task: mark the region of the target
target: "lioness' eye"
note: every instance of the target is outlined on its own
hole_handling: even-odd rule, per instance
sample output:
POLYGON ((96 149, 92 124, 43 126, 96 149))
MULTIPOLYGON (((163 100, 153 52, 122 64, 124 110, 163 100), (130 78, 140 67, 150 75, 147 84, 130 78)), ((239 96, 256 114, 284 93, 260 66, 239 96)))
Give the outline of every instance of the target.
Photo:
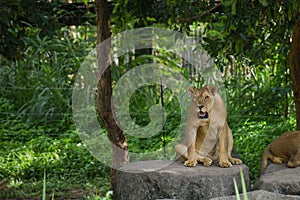
POLYGON ((209 96, 205 96, 205 100, 209 99, 209 96))

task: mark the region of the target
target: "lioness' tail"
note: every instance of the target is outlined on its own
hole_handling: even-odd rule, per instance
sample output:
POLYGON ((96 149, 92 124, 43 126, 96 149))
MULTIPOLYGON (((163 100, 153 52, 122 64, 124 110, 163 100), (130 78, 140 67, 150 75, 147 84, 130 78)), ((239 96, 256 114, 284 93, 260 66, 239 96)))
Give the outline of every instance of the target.
POLYGON ((266 168, 268 164, 268 160, 270 152, 270 145, 268 145, 264 152, 262 156, 261 164, 260 175, 262 175, 266 168))

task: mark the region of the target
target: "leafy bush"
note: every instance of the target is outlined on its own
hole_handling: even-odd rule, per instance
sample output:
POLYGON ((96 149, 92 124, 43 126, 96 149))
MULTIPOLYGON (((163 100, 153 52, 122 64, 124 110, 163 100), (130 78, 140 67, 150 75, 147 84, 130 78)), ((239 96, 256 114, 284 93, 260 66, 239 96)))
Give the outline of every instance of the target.
POLYGON ((0 120, 1 125, 0 134, 1 147, 0 156, 0 180, 5 180, 7 186, 10 192, 3 190, 0 194, 0 198, 6 198, 12 195, 13 197, 26 198, 37 195, 41 196, 40 194, 43 182, 43 176, 45 169, 47 173, 47 184, 51 190, 62 190, 70 187, 74 189, 79 185, 86 184, 87 189, 93 185, 100 185, 101 193, 105 193, 109 187, 109 172, 108 168, 94 158, 82 145, 76 131, 75 127, 69 125, 68 130, 61 131, 59 127, 49 126, 37 126, 21 119, 15 120, 15 116, 11 113, 15 113, 15 106, 8 100, 0 97, 0 111, 1 115, 0 120), (23 194, 19 191, 26 192, 23 194))
POLYGON ((84 41, 71 39, 69 37, 61 38, 56 38, 50 39, 46 37, 40 38, 36 37, 24 39, 27 48, 23 55, 25 59, 12 61, 3 59, 1 62, 2 66, 1 71, 3 75, 0 79, 0 84, 4 87, 1 87, 0 92, 1 96, 5 97, 11 100, 14 104, 20 117, 24 117, 29 121, 38 123, 43 121, 47 123, 56 123, 64 121, 70 123, 71 103, 71 97, 75 74, 89 49, 84 41))
POLYGON ((269 143, 282 134, 287 131, 294 130, 295 128, 295 119, 287 120, 285 118, 273 119, 274 120, 269 120, 269 123, 265 120, 251 120, 247 119, 244 121, 241 120, 239 123, 233 123, 235 124, 230 123, 233 132, 234 140, 234 145, 244 163, 249 167, 250 173, 250 178, 253 183, 259 177, 260 169, 260 164, 262 153, 269 143))

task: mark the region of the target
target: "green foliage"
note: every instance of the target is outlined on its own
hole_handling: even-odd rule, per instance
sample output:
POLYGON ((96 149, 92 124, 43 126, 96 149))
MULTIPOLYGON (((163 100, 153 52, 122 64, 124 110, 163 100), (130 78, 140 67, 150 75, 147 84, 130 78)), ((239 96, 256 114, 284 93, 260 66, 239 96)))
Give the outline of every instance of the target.
MULTIPOLYGON (((181 117, 180 106, 177 98, 172 98, 172 92, 169 88, 164 88, 164 108, 165 116, 167 116, 166 120, 164 123, 164 129, 150 137, 144 138, 136 138, 129 135, 127 138, 130 146, 130 150, 134 152, 152 152, 159 149, 163 148, 164 144, 167 144, 172 141, 174 137, 178 134, 178 127, 180 123, 181 117)), ((149 111, 152 106, 157 105, 161 105, 161 100, 160 85, 151 85, 149 86, 145 86, 140 88, 132 95, 131 100, 130 107, 130 111, 133 121, 140 126, 147 126, 150 122, 149 111)), ((161 118, 161 115, 157 116, 161 118)))
POLYGON ((24 43, 23 38, 31 34, 30 31, 35 28, 40 29, 39 35, 42 37, 47 36, 52 37, 57 27, 57 23, 55 21, 54 12, 54 8, 48 2, 44 0, 40 1, 32 0, 9 0, 5 1, 0 1, 0 30, 1 34, 0 41, 0 54, 9 59, 14 59, 20 57, 22 52, 26 46, 24 43))
POLYGON ((1 73, 5 76, 1 76, 0 81, 2 86, 0 90, 0 95, 12 99, 18 110, 19 117, 25 116, 28 121, 40 121, 44 120, 47 123, 56 122, 61 120, 70 121, 70 115, 66 113, 71 113, 71 95, 74 79, 74 74, 78 69, 89 49, 87 45, 83 41, 79 40, 75 41, 68 37, 64 38, 56 38, 50 39, 46 37, 42 38, 38 37, 32 38, 25 38, 23 42, 27 45, 26 51, 22 53, 25 59, 13 61, 2 59, 2 64, 1 73))
MULTIPOLYGON (((57 35, 61 33, 62 24, 59 23, 59 19, 63 17, 73 17, 74 15, 73 11, 64 10, 61 5, 62 5, 62 1, 54 0, 56 1, 40 0, 8 0, 4 1, 0 1, 0 30, 1 34, 0 39, 0 55, 5 58, 9 60, 13 60, 25 58, 26 60, 26 55, 22 54, 27 51, 28 45, 24 39, 35 37, 44 38, 44 37, 53 38, 57 35)), ((85 16, 93 16, 93 13, 87 12, 85 16)), ((86 0, 82 1, 87 4, 86 0)), ((90 23, 86 22, 86 26, 90 23)))
POLYGON ((209 1, 201 3, 186 1, 167 1, 168 9, 171 14, 172 25, 192 36, 200 37, 200 44, 208 51, 211 56, 215 58, 215 63, 223 74, 223 78, 227 96, 227 105, 230 115, 263 117, 270 116, 283 116, 288 117, 290 113, 294 115, 294 110, 289 71, 289 66, 288 55, 290 39, 290 29, 298 18, 299 1, 294 0, 290 0, 285 3, 276 2, 274 6, 265 7, 269 1, 254 1, 248 2, 228 0, 224 0, 222 10, 214 10, 210 13, 206 13, 207 10, 213 8, 215 1, 209 1), (289 15, 295 16, 291 18, 285 18, 289 15))
POLYGON ((168 17, 165 12, 166 8, 166 4, 165 1, 146 0, 142 1, 138 1, 134 0, 135 1, 123 0, 117 0, 115 3, 111 18, 112 23, 116 25, 112 27, 116 33, 129 29, 148 26, 157 26, 161 23, 166 24, 168 17))
POLYGON ((90 185, 100 185, 99 194, 103 195, 108 189, 109 185, 109 170, 101 163, 96 160, 82 145, 74 126, 67 126, 63 123, 37 125, 32 122, 28 122, 23 118, 18 118, 14 101, 0 97, 0 121, 1 125, 0 132, 0 179, 5 180, 8 191, 6 189, 0 192, 0 198, 7 198, 11 196, 15 198, 26 198, 38 196, 42 197, 43 177, 46 170, 47 174, 47 190, 56 191, 57 196, 63 195, 59 192, 68 189, 73 190, 78 187, 86 189, 85 193, 90 190, 94 193, 90 185))
MULTIPOLYGON (((0 75, 0 145, 0 180, 6 180, 9 191, 0 189, 0 198, 18 198, 41 197, 43 185, 47 184, 47 191, 59 198, 67 190, 71 190, 76 198, 83 195, 85 199, 111 199, 111 191, 107 192, 109 188, 109 169, 93 158, 80 141, 72 121, 71 106, 71 95, 74 79, 82 61, 96 41, 95 27, 78 27, 72 31, 67 28, 58 28, 56 13, 65 13, 55 3, 49 4, 45 1, 25 0, 27 1, 10 0, 0 2, 0 75), (78 192, 79 188, 83 188, 89 192, 78 192)), ((215 10, 209 14, 200 15, 214 6, 215 1, 177 1, 173 0, 161 1, 139 1, 117 0, 114 6, 111 18, 115 34, 127 29, 145 26, 168 26, 192 36, 200 38, 200 43, 215 59, 215 63, 222 73, 226 92, 229 124, 233 131, 235 146, 244 163, 249 166, 252 183, 258 178, 262 152, 269 143, 284 132, 295 129, 294 109, 289 75, 288 60, 291 27, 299 18, 298 13, 300 5, 298 0, 277 1, 265 0, 254 1, 222 0, 222 10, 215 10)), ((144 153, 156 151, 173 141, 175 136, 182 130, 179 126, 181 119, 179 101, 169 89, 164 87, 164 109, 166 118, 163 130, 149 138, 138 138, 126 133, 130 152, 144 153)), ((140 65, 154 62, 165 65, 182 74, 188 79, 191 72, 187 67, 183 67, 183 60, 164 49, 159 49, 154 57, 148 49, 129 53, 119 58, 119 67, 112 66, 113 87, 128 70, 140 65)), ((160 84, 154 84, 137 88, 130 98, 130 116, 137 125, 146 127, 150 122, 149 110, 152 106, 161 104, 160 84)))
POLYGON ((113 192, 114 191, 108 191, 105 195, 105 197, 101 198, 103 197, 101 197, 97 194, 96 194, 89 196, 86 197, 87 200, 112 200, 113 192))
MULTIPOLYGON (((0 198, 31 198, 42 197, 43 179, 44 172, 47 171, 47 191, 54 191, 57 197, 67 198, 65 193, 71 193, 80 188, 80 194, 74 195, 75 197, 89 195, 97 190, 99 195, 104 196, 109 186, 109 170, 101 163, 96 160, 82 145, 73 124, 71 108, 71 98, 73 85, 76 73, 85 56, 95 44, 96 38, 90 38, 95 36, 94 28, 86 28, 80 27, 75 30, 76 35, 68 28, 60 29, 59 34, 46 36, 37 27, 28 27, 27 23, 23 28, 26 32, 22 36, 22 41, 17 43, 16 51, 10 56, 5 54, 1 55, 0 82, 0 121, 1 125, 0 132, 0 180, 5 180, 5 189, 1 189, 0 198)), ((14 43, 9 42, 6 36, 2 34, 3 45, 10 45, 10 49, 14 49, 14 43)), ((27 2, 16 2, 16 9, 22 10, 19 4, 27 2)), ((19 16, 26 15, 26 11, 15 16, 18 23, 19 16)), ((22 28, 15 26, 15 31, 22 32, 22 28)), ((6 4, 2 9, 12 8, 10 4, 6 4)), ((35 20, 44 21, 37 17, 35 20)), ((0 28, 4 25, 1 20, 0 28)), ((16 37, 20 36, 19 32, 16 37)), ((12 37, 16 35, 8 35, 12 37)))
POLYGON ((242 159, 245 164, 249 167, 250 171, 250 178, 253 184, 259 176, 260 168, 260 164, 262 153, 269 143, 282 134, 287 131, 295 129, 295 119, 287 120, 281 116, 280 118, 276 118, 268 119, 269 118, 262 119, 240 118, 239 120, 229 121, 229 125, 233 131, 234 141, 234 145, 242 159))

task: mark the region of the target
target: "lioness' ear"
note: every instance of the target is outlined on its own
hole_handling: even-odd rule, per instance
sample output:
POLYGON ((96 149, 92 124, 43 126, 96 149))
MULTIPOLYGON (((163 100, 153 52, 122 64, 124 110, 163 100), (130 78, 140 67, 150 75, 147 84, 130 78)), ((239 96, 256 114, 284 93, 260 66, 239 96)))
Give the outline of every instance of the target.
POLYGON ((211 93, 214 95, 217 93, 218 93, 218 88, 215 86, 210 86, 209 88, 211 93))
POLYGON ((195 92, 196 88, 193 86, 191 86, 187 88, 187 92, 190 96, 194 96, 196 91, 195 92))

